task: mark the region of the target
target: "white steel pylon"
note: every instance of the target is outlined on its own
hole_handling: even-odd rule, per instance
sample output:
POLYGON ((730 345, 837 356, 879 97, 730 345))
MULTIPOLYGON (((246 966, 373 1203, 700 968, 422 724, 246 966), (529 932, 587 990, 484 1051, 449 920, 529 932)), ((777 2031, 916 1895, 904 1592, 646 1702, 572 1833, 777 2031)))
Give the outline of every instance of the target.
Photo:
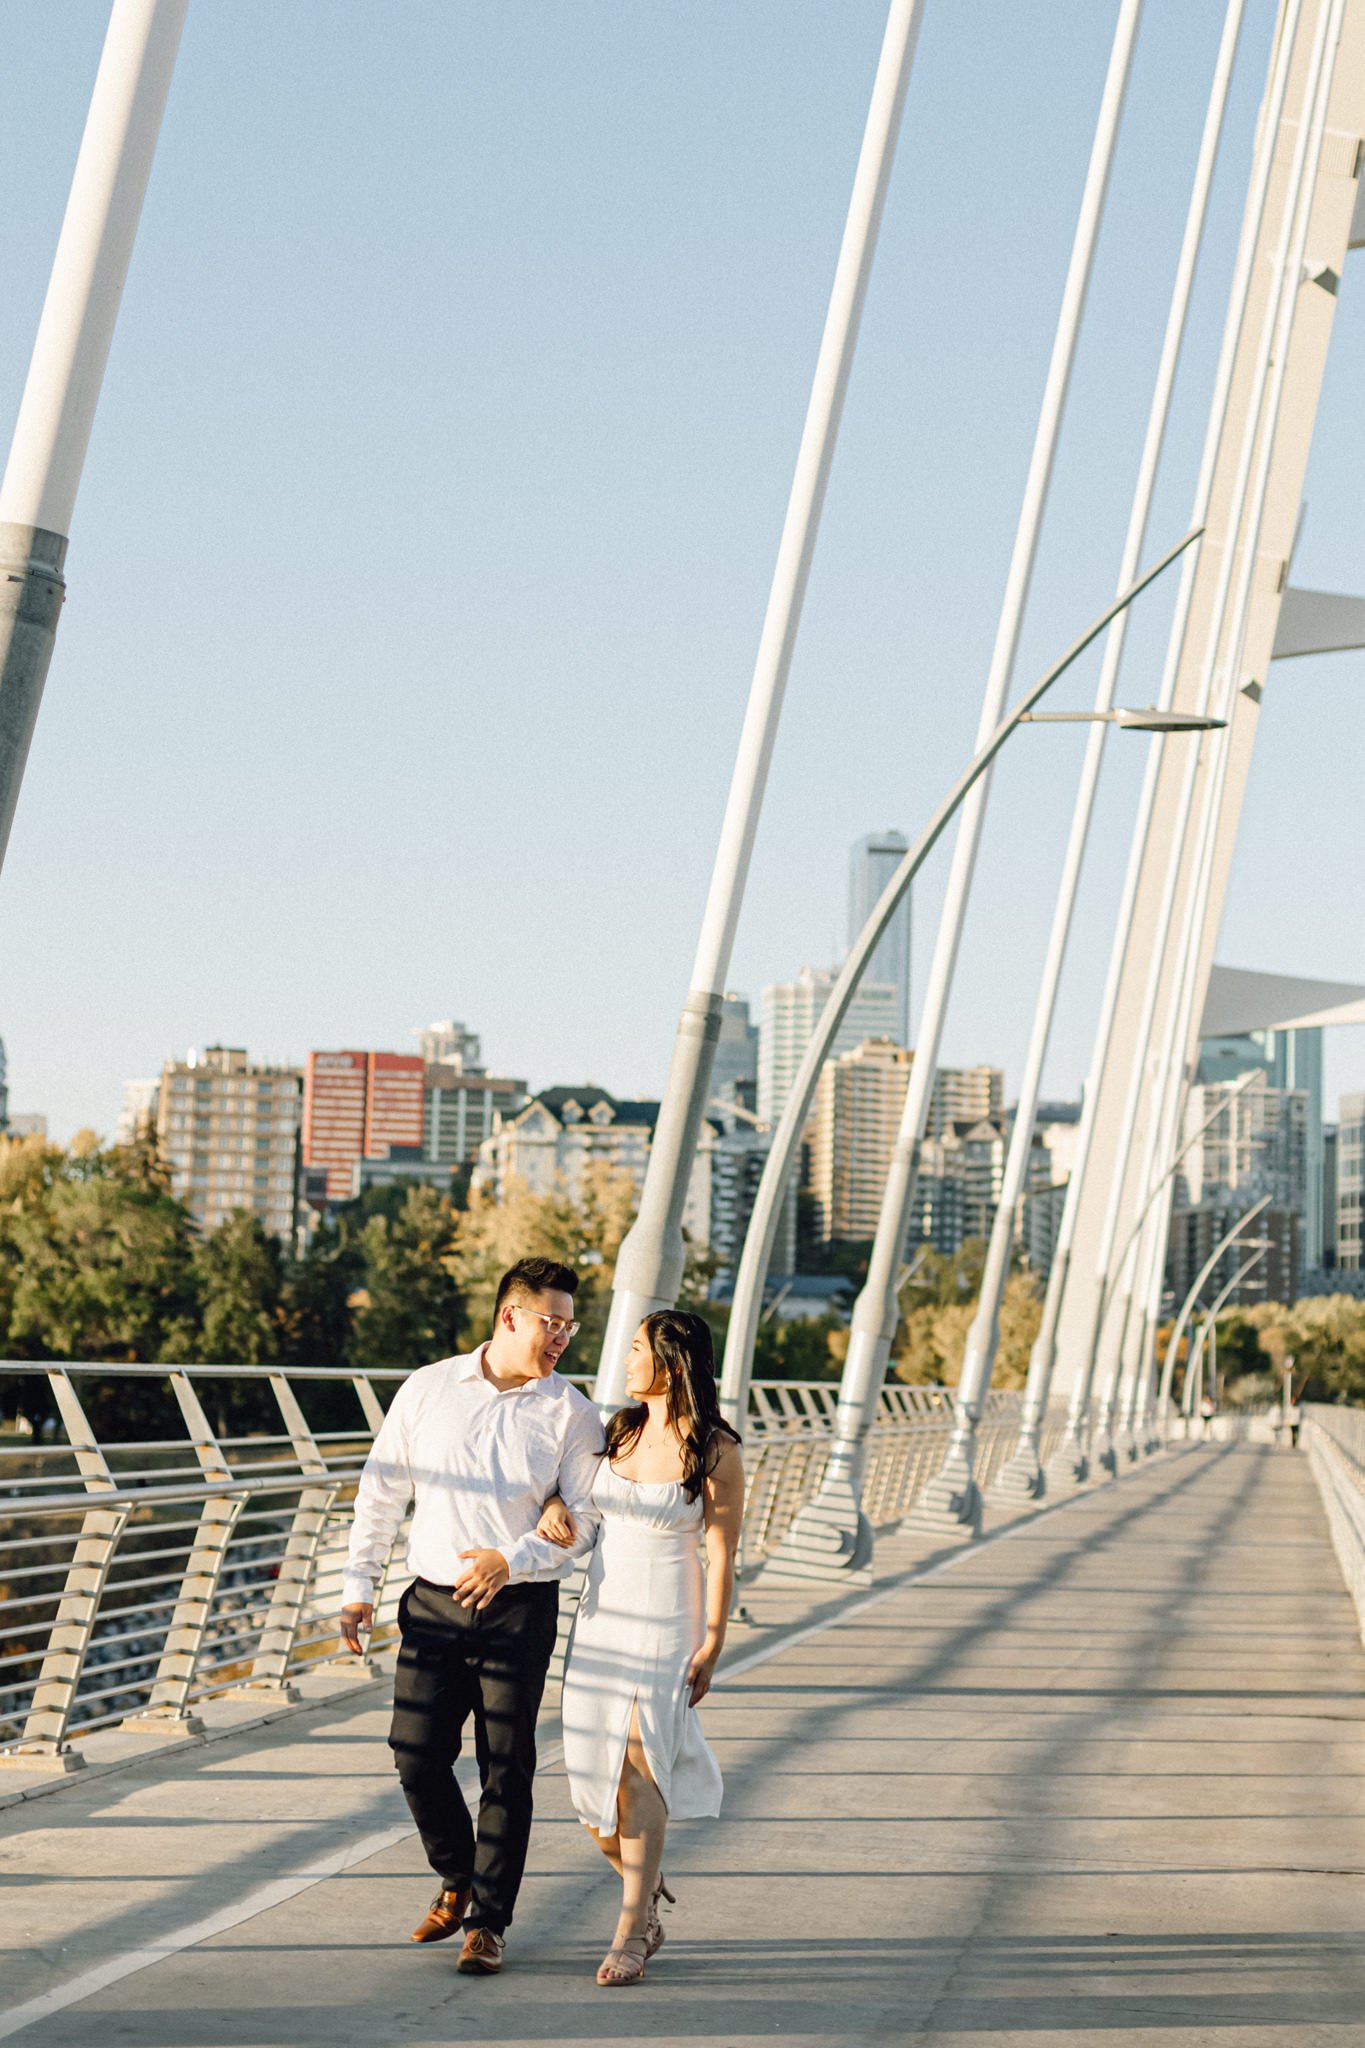
POLYGON ((1258 389, 1257 338, 1283 217, 1300 107, 1321 13, 1333 0, 1303 9, 1294 30, 1289 91, 1276 140, 1271 192, 1255 251, 1253 297, 1234 366, 1231 398, 1216 459, 1206 540, 1194 575, 1189 626, 1173 695, 1176 708, 1192 707, 1206 666, 1218 587, 1228 546, 1254 549, 1248 597, 1242 617, 1229 620, 1214 658, 1237 672, 1225 677, 1231 724, 1201 771, 1218 789, 1211 840, 1180 832, 1182 765, 1167 751, 1158 770, 1151 824, 1137 877, 1133 917, 1121 960, 1109 1042, 1096 1085, 1089 1167, 1077 1200, 1072 1256, 1058 1323, 1058 1368, 1064 1386, 1089 1369, 1098 1297, 1106 1279, 1100 1250, 1113 1187, 1122 1183, 1121 1211, 1113 1241, 1123 1243, 1146 1192, 1136 1163, 1150 1154, 1149 1123, 1163 1111, 1162 1090, 1146 1088, 1132 1113, 1128 1081, 1136 1063, 1164 1045, 1186 1075, 1197 1037, 1266 680, 1274 657, 1305 651, 1305 634, 1317 634, 1317 646, 1351 644, 1358 618, 1327 619, 1323 606, 1285 605, 1288 571, 1336 301, 1335 287, 1356 228, 1365 110, 1365 0, 1345 0, 1332 65, 1325 124, 1309 206, 1307 236, 1273 427, 1266 479, 1254 526, 1240 533, 1230 515, 1235 475, 1258 389), (1162 929, 1194 933, 1191 952, 1172 945, 1163 958, 1155 1011, 1143 1046, 1137 1043, 1150 964, 1162 929), (1161 912, 1171 846, 1184 841, 1173 918, 1161 912))

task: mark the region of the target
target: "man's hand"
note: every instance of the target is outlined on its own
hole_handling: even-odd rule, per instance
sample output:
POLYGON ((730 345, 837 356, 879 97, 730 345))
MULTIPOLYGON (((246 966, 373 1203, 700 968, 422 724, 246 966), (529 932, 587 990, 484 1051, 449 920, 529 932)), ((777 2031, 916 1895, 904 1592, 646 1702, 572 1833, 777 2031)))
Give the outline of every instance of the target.
POLYGON ((459 1553, 461 1557, 470 1561, 455 1583, 454 1592, 462 1608, 484 1609, 507 1583, 510 1575, 509 1567, 503 1555, 494 1549, 474 1549, 459 1553))
POLYGON ((340 1619, 340 1638, 348 1650, 357 1655, 364 1655, 364 1647, 359 1639, 361 1633, 369 1634, 372 1629, 374 1611, 372 1603, 351 1603, 342 1608, 340 1619))

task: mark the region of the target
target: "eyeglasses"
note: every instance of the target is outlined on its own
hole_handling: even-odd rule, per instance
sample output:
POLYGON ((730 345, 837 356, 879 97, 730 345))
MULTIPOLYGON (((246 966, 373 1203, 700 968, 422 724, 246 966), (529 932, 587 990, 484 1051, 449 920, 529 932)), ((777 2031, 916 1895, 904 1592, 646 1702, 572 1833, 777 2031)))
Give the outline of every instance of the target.
POLYGON ((572 1339, 581 1326, 578 1321, 568 1321, 536 1311, 523 1304, 515 1303, 509 1305, 517 1310, 534 1315, 546 1325, 548 1335, 553 1338, 563 1337, 566 1342, 572 1339))

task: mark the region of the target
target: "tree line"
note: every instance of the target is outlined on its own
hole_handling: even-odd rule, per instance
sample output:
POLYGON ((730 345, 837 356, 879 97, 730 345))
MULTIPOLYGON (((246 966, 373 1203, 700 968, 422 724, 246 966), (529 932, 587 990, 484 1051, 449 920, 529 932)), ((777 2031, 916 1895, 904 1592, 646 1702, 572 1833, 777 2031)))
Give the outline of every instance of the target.
MULTIPOLYGON (((522 1187, 498 1202, 484 1191, 413 1186, 373 1189, 320 1224, 298 1256, 243 1211, 204 1233, 174 1194, 153 1141, 108 1146, 86 1132, 65 1149, 34 1137, 0 1140, 0 1356, 16 1359, 405 1370, 473 1345, 489 1333, 496 1280, 515 1259, 533 1252, 563 1259, 580 1273, 579 1331, 565 1369, 591 1372, 605 1328, 617 1253, 635 1211, 632 1179, 603 1166, 588 1170, 576 1188, 538 1195, 522 1187)), ((1306 1399, 1365 1400, 1365 1303, 1340 1297, 1227 1311, 1219 1322, 1219 1368, 1226 1400, 1275 1399, 1287 1356, 1306 1399)), ((922 1249, 902 1287, 892 1369, 912 1384, 955 1384, 980 1284, 986 1245, 971 1239, 950 1257, 922 1249)), ((754 1364, 756 1378, 837 1379, 849 1344, 845 1314, 760 1325, 754 1364)), ((1017 1268, 1006 1283, 995 1385, 1022 1386, 1043 1306, 1036 1277, 1017 1268)), ((699 1254, 690 1259, 682 1298, 709 1317, 721 1355, 727 1310, 706 1296, 712 1263, 699 1254)), ((849 1306, 866 1272, 866 1245, 827 1249, 825 1264, 846 1277, 849 1306)), ((25 1390, 0 1382, 8 1413, 25 1390)))

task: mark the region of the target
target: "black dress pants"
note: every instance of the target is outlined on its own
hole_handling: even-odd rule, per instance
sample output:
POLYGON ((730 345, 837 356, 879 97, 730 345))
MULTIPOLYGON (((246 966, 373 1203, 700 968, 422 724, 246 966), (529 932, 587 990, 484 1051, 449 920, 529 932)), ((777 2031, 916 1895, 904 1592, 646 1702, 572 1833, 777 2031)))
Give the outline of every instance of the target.
POLYGON ((501 1934, 510 1922, 525 1865, 532 1815, 536 1720, 556 1634, 558 1583, 536 1583, 505 1587, 483 1611, 463 1608, 449 1592, 418 1579, 401 1598, 399 1616, 402 1635, 389 1740, 405 1795, 430 1865, 448 1889, 474 1888, 467 1924, 501 1934), (481 1786, 477 1834, 453 1770, 471 1714, 481 1786))

